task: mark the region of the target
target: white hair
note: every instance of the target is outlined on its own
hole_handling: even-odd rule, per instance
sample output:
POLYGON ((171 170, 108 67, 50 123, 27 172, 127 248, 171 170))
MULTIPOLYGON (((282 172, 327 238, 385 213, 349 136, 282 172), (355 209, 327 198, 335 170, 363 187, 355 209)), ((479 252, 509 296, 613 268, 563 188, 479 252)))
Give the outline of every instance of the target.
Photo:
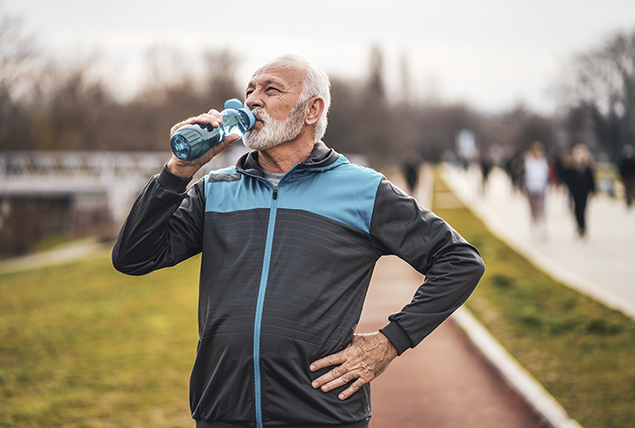
POLYGON ((292 63, 305 72, 302 91, 298 105, 306 104, 311 97, 316 96, 323 99, 325 104, 325 108, 317 122, 314 137, 316 142, 325 135, 328 122, 328 113, 330 108, 331 100, 330 90, 331 86, 329 78, 322 68, 303 55, 295 53, 287 53, 277 56, 270 63, 283 61, 292 63))

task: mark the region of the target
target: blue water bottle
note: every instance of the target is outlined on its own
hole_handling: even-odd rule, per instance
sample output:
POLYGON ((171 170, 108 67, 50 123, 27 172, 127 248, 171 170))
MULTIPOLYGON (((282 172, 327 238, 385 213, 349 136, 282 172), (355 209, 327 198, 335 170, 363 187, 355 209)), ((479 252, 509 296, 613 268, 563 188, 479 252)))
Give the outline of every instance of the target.
POLYGON ((185 125, 178 129, 173 135, 170 142, 171 148, 176 157, 182 160, 191 161, 198 159, 206 153, 214 146, 220 143, 230 134, 237 134, 242 138, 245 132, 253 127, 255 123, 255 118, 252 112, 246 108, 243 108, 243 104, 237 99, 231 99, 226 101, 224 105, 225 109, 221 113, 222 121, 216 129, 209 124, 195 124, 185 125))

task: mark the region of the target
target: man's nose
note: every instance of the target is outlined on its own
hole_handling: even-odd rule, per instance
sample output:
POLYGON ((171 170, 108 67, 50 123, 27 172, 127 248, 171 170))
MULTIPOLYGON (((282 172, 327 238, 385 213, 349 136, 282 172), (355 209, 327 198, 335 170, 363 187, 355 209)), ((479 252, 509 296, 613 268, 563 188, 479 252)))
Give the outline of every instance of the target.
POLYGON ((249 94, 250 95, 246 97, 245 104, 249 109, 253 109, 257 107, 262 107, 262 104, 259 91, 255 90, 249 94))

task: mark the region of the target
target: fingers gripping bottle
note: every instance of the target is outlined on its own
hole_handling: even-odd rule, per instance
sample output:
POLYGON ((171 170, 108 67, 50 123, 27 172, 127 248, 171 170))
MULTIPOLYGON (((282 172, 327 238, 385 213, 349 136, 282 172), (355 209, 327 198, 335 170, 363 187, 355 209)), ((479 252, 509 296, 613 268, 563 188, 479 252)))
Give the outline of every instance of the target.
POLYGON ((243 108, 243 104, 237 99, 231 99, 226 101, 224 105, 225 109, 221 113, 222 121, 216 129, 208 124, 195 124, 185 125, 178 129, 173 135, 170 142, 171 148, 176 157, 182 160, 191 161, 198 159, 206 153, 213 147, 221 142, 230 134, 237 134, 242 138, 245 132, 253 127, 255 123, 255 118, 252 112, 246 108, 243 108))

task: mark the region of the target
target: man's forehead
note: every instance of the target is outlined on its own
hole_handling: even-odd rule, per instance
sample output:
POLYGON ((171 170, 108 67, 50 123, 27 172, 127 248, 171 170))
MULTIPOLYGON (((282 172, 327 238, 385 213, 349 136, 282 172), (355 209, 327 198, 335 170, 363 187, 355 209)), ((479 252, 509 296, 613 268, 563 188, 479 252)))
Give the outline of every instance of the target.
POLYGON ((288 62, 275 62, 266 65, 257 70, 252 76, 249 82, 248 86, 253 86, 257 84, 278 83, 289 85, 301 84, 304 75, 304 71, 296 65, 288 62))

